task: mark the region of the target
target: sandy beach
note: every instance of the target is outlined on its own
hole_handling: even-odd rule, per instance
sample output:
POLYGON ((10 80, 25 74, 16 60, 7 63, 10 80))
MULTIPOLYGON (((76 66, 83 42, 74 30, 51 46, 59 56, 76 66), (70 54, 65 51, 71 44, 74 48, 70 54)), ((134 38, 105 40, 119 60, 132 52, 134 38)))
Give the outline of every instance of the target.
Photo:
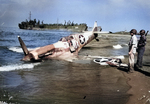
MULTIPOLYGON (((146 50, 144 54, 143 65, 144 65, 142 70, 135 69, 134 73, 127 73, 127 68, 122 68, 112 67, 108 65, 100 65, 93 62, 93 59, 99 57, 112 57, 119 56, 123 57, 122 62, 126 64, 128 63, 128 42, 130 38, 130 35, 116 34, 99 34, 98 38, 99 40, 98 42, 95 40, 83 47, 79 53, 79 59, 70 62, 62 60, 47 60, 43 62, 37 63, 25 63, 21 64, 20 60, 24 54, 8 50, 6 50, 10 48, 2 48, 4 52, 8 52, 7 56, 8 55, 14 55, 9 58, 11 63, 12 58, 16 63, 11 65, 3 66, 2 65, 1 69, 8 69, 11 71, 0 71, 0 102, 26 104, 149 104, 150 102, 150 54, 149 56, 150 48, 150 35, 147 36, 147 41, 146 50), (20 69, 21 65, 26 68, 21 67, 20 69), (19 62, 20 64, 15 64, 19 62)), ((40 36, 39 34, 39 40, 45 36, 45 42, 50 41, 47 37, 51 37, 49 35, 45 35, 42 31, 40 36)), ((37 38, 37 32, 34 37, 33 34, 26 38, 28 41, 33 38, 37 38)), ((9 60, 4 58, 1 62, 5 63, 9 63, 9 60)), ((51 35, 58 39, 58 35, 51 35)), ((64 33, 59 32, 61 36, 64 33)), ((32 43, 32 39, 29 43, 34 44, 32 43)), ((53 37, 51 41, 55 40, 53 37)), ((40 45, 36 43, 37 47, 40 45)), ((18 42, 18 40, 14 39, 15 40, 18 42)))
MULTIPOLYGON (((147 36, 147 41, 146 50, 144 54, 143 61, 143 68, 140 70, 138 70, 135 66, 135 70, 134 73, 129 73, 128 74, 127 69, 123 68, 119 68, 111 67, 106 68, 105 73, 107 72, 111 73, 112 76, 110 77, 116 76, 117 81, 119 80, 119 76, 122 79, 121 82, 118 83, 122 84, 120 83, 124 83, 125 86, 127 84, 125 84, 126 82, 129 86, 129 89, 127 90, 124 89, 124 91, 128 91, 126 93, 130 96, 126 103, 127 104, 150 104, 150 60, 150 52, 150 36, 147 36), (111 70, 109 69, 117 71, 119 73, 113 73, 106 70, 111 70)), ((105 40, 101 40, 99 36, 100 42, 96 42, 94 41, 88 45, 87 44, 87 48, 89 46, 96 47, 100 47, 99 49, 103 47, 107 47, 108 43, 103 41, 107 41, 105 40), (104 43, 106 44, 101 44, 104 43)), ((116 34, 104 34, 102 36, 110 37, 113 36, 119 37, 124 35, 116 34)), ((122 62, 127 64, 128 62, 128 57, 129 56, 125 55, 125 59, 121 60, 124 61, 122 62)), ((93 54, 97 54, 98 53, 98 49, 97 51, 92 51, 96 53, 93 54)), ((137 54, 136 54, 135 58, 135 62, 136 62, 137 54)), ((131 35, 127 36, 130 40, 130 36, 131 35)), ((111 77, 110 80, 112 79, 111 77)), ((120 41, 122 41, 121 39, 120 41)), ((127 86, 126 87, 127 89, 127 86)))

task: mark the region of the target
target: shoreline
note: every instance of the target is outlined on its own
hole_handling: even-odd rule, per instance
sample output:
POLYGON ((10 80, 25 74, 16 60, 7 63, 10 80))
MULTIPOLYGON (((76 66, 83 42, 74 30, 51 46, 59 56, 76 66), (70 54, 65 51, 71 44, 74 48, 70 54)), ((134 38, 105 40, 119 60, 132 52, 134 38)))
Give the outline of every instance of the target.
MULTIPOLYGON (((0 93, 0 104, 4 101, 13 103, 17 102, 18 103, 50 103, 55 104, 53 103, 68 104, 68 103, 75 104, 134 104, 149 104, 150 102, 150 52, 150 36, 147 36, 147 41, 146 50, 144 54, 144 59, 143 61, 144 65, 142 70, 135 70, 134 73, 127 73, 127 68, 120 68, 108 66, 104 66, 94 63, 92 59, 98 58, 98 56, 103 57, 108 57, 123 56, 122 62, 126 64, 128 63, 128 48, 127 43, 130 38, 130 35, 114 34, 100 34, 98 38, 99 42, 95 40, 83 47, 79 54, 79 59, 74 62, 69 62, 58 60, 48 60, 33 68, 32 69, 18 70, 3 72, 0 75, 1 80, 0 81, 1 86, 0 93), (119 44, 122 47, 117 49, 112 46, 119 44), (9 94, 9 96, 5 96, 9 94)), ((136 60, 137 55, 134 59, 136 60)))
MULTIPOLYGON (((127 69, 118 69, 116 68, 117 70, 121 72, 126 80, 126 85, 127 83, 130 87, 128 91, 126 92, 129 96, 129 98, 127 102, 125 103, 128 104, 150 104, 150 65, 149 61, 150 59, 149 55, 150 47, 150 37, 148 34, 147 38, 147 42, 146 49, 144 53, 143 60, 143 68, 140 70, 138 70, 135 66, 135 70, 134 73, 127 73, 127 69)), ((102 36, 125 36, 130 38, 130 35, 124 34, 99 34, 98 37, 98 39, 101 39, 102 36)), ((123 63, 128 63, 128 55, 125 55, 125 59, 121 61, 123 61, 123 63)), ((95 41, 94 44, 95 45, 91 44, 90 46, 94 46, 98 45, 95 41)), ((135 62, 136 64, 137 53, 135 56, 135 62)))
POLYGON ((127 80, 127 84, 132 87, 126 92, 132 96, 129 97, 129 101, 125 104, 147 104, 147 102, 149 102, 148 104, 150 103, 150 84, 149 86, 150 80, 149 75, 145 74, 144 75, 144 70, 143 73, 139 70, 135 70, 137 71, 134 71, 134 73, 130 73, 130 74, 123 72, 123 73, 127 80))
POLYGON ((146 76, 138 72, 134 71, 135 72, 130 74, 126 73, 123 73, 127 80, 127 84, 132 87, 127 91, 128 95, 129 93, 130 95, 128 102, 125 104, 147 104, 147 103, 149 104, 150 102, 150 85, 149 86, 148 82, 150 83, 150 81, 145 77, 146 76))

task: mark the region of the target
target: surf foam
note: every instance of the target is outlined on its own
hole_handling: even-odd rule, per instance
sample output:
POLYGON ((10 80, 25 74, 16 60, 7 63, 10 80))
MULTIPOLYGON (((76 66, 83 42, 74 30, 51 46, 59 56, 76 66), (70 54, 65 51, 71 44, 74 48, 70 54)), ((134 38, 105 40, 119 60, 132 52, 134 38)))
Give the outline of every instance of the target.
POLYGON ((20 53, 24 52, 23 51, 21 48, 17 47, 10 47, 9 50, 20 53))
MULTIPOLYGON (((10 47, 9 50, 20 53, 24 53, 23 52, 22 48, 16 47, 10 47)), ((34 50, 32 48, 28 48, 29 51, 34 50)))
POLYGON ((9 71, 23 69, 30 69, 34 68, 34 66, 41 64, 39 63, 31 63, 29 64, 15 64, 6 66, 2 66, 0 67, 0 71, 9 71))
POLYGON ((120 45, 118 43, 117 45, 113 45, 113 48, 118 49, 124 48, 120 45))

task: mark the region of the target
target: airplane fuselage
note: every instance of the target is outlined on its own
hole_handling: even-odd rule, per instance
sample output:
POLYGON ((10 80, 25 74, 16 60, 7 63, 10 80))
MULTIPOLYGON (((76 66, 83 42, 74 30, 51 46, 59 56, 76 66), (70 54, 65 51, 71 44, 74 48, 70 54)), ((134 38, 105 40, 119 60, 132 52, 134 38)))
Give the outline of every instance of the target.
POLYGON ((78 53, 81 49, 84 46, 90 42, 98 36, 97 31, 97 24, 95 21, 94 27, 92 31, 88 31, 83 33, 72 34, 66 37, 61 38, 59 41, 53 44, 42 47, 39 47, 29 52, 28 51, 25 45, 20 37, 19 37, 20 39, 19 40, 25 55, 25 57, 21 60, 26 61, 34 61, 48 59, 56 59, 71 60, 75 58, 77 58, 78 54, 78 53), (25 50, 24 48, 25 46, 25 50))

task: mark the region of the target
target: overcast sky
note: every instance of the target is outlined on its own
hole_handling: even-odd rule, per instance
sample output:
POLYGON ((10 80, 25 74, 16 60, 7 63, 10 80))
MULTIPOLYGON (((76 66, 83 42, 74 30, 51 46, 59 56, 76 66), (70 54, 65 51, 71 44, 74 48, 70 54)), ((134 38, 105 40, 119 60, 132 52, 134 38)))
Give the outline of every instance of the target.
POLYGON ((133 28, 137 29, 139 32, 141 28, 142 29, 149 30, 150 28, 150 1, 148 0, 0 0, 0 27, 2 26, 17 27, 20 22, 24 21, 29 18, 29 14, 30 10, 32 14, 30 19, 44 20, 44 23, 57 23, 57 18, 59 23, 63 23, 64 25, 64 20, 69 21, 74 21, 74 23, 86 23, 87 25, 92 27, 94 23, 94 21, 97 21, 98 25, 102 27, 103 31, 112 31, 112 32, 125 30, 129 31, 133 28))

